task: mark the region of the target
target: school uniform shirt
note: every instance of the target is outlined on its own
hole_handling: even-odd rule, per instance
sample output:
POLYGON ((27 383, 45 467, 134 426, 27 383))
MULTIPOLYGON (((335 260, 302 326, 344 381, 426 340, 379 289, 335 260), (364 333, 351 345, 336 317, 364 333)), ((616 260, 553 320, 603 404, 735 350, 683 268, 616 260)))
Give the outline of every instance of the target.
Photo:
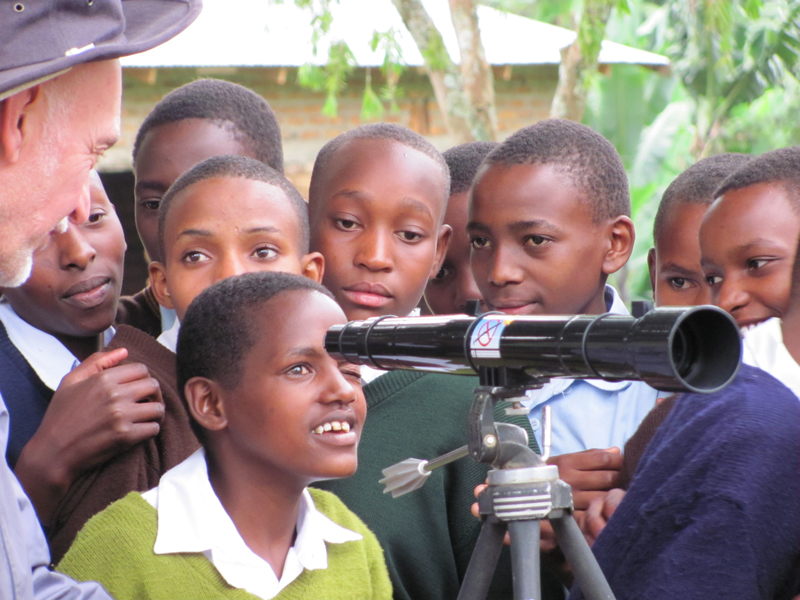
MULTIPOLYGON (((34 327, 18 316, 6 300, 0 300, 0 320, 3 324, 10 340, 34 370, 43 383, 52 390, 56 390, 64 376, 81 363, 57 338, 34 327)), ((104 333, 104 345, 108 344, 114 336, 116 330, 110 326, 104 333)))
POLYGON ((326 569, 328 564, 326 543, 339 544, 362 539, 362 535, 339 525, 317 510, 308 489, 303 491, 297 523, 295 543, 289 550, 281 577, 276 576, 270 564, 250 550, 213 490, 208 478, 207 465, 204 449, 200 448, 186 460, 163 475, 157 487, 143 494, 143 498, 158 511, 158 529, 154 549, 154 554, 203 553, 229 585, 245 590, 265 600, 272 598, 302 574, 303 570, 326 569))
MULTIPOLYGON (((624 447, 625 442, 633 435, 644 418, 654 406, 658 397, 670 395, 658 391, 642 382, 632 381, 610 382, 598 379, 553 379, 540 389, 528 391, 528 400, 521 403, 529 410, 528 416, 538 445, 543 449, 542 430, 542 408, 548 404, 551 408, 552 435, 551 440, 551 455, 559 455, 594 448, 624 447)), ((614 288, 607 285, 605 289, 605 299, 607 310, 611 314, 630 315, 614 288)))
POLYGON ((743 338, 743 363, 757 367, 767 372, 789 388, 796 396, 800 397, 800 367, 788 351, 783 341, 781 322, 780 318, 771 318, 747 330, 743 338))

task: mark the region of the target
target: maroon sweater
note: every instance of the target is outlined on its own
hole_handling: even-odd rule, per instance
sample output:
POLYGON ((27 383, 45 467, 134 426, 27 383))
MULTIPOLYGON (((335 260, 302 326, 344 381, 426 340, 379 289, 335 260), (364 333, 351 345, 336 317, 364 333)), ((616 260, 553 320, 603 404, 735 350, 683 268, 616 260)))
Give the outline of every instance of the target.
POLYGON ((143 492, 156 486, 162 474, 183 461, 200 446, 189 425, 189 417, 177 391, 175 354, 163 346, 152 337, 130 326, 120 325, 108 349, 123 347, 128 349, 127 363, 143 363, 148 367, 151 375, 159 381, 166 410, 159 434, 125 451, 98 467, 83 473, 71 486, 57 509, 48 531, 53 564, 57 564, 70 546, 76 535, 89 518, 132 491, 143 492))

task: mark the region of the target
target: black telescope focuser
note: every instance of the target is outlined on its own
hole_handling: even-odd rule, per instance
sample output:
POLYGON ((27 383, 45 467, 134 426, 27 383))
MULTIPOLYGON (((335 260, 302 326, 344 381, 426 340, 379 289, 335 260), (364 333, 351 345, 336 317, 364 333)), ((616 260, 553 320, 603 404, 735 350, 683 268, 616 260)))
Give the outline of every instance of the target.
POLYGON ((721 309, 711 306, 687 308, 657 308, 638 318, 611 314, 568 316, 515 316, 489 312, 477 318, 463 315, 406 318, 384 317, 334 326, 326 333, 325 344, 328 353, 351 362, 388 370, 404 369, 456 374, 473 375, 482 367, 512 370, 522 374, 532 382, 558 377, 617 380, 641 380, 658 389, 672 391, 713 392, 727 385, 737 373, 741 355, 740 333, 735 321, 721 309))

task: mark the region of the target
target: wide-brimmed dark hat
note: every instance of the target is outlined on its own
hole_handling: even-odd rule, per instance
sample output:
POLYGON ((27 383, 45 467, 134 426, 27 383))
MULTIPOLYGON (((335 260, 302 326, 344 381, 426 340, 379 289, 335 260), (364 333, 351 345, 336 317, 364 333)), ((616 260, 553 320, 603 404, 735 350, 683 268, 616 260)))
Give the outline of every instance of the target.
POLYGON ((201 9, 202 0, 0 0, 0 100, 37 83, 50 78, 80 63, 121 57, 145 51, 158 45, 173 37, 194 21, 201 9))

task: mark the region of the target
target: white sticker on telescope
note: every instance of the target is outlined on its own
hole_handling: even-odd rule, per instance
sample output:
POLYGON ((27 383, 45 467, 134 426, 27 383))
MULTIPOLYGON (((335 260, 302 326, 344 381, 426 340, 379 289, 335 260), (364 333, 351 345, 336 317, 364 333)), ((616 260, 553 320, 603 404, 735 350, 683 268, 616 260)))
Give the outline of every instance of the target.
POLYGON ((500 347, 501 334, 510 320, 505 316, 488 316, 483 319, 476 325, 472 331, 470 342, 470 348, 472 357, 477 358, 501 358, 500 347))

